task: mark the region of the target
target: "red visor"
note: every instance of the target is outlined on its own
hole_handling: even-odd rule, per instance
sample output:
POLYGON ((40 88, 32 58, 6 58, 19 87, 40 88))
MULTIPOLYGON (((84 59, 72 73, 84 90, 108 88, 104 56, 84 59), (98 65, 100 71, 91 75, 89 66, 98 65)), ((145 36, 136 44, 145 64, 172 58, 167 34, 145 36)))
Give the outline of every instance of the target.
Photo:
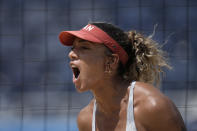
POLYGON ((65 31, 61 32, 59 36, 60 42, 64 45, 69 46, 73 45, 74 39, 77 37, 91 42, 103 44, 109 48, 112 52, 118 54, 121 62, 124 66, 125 65, 128 59, 128 56, 124 49, 113 39, 106 33, 102 30, 94 25, 89 24, 87 25, 79 31, 65 31))

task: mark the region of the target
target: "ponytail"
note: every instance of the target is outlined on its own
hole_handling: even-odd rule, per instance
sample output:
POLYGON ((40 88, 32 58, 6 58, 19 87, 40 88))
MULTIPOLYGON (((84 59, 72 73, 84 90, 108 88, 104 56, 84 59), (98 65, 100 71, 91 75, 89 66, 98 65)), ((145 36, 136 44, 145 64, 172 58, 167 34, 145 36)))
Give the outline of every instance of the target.
POLYGON ((140 33, 136 33, 136 31, 128 31, 127 34, 129 39, 129 43, 132 44, 132 48, 130 52, 131 52, 129 61, 125 68, 124 72, 124 78, 126 79, 130 79, 138 81, 140 81, 152 84, 158 86, 160 85, 160 74, 163 73, 164 73, 163 68, 165 67, 169 69, 171 69, 170 65, 169 65, 165 56, 165 52, 161 50, 161 46, 158 45, 155 41, 150 38, 152 37, 145 37, 141 34, 140 33))

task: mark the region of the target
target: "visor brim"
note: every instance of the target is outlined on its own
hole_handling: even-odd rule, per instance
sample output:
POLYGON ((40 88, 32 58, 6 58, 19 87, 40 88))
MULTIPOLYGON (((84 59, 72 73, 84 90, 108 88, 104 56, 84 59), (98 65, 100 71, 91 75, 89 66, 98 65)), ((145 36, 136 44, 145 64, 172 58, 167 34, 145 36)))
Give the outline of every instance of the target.
POLYGON ((72 46, 74 41, 76 37, 81 39, 89 41, 95 43, 103 43, 103 42, 90 33, 82 31, 82 30, 78 31, 64 31, 60 33, 59 38, 61 43, 66 46, 72 46))

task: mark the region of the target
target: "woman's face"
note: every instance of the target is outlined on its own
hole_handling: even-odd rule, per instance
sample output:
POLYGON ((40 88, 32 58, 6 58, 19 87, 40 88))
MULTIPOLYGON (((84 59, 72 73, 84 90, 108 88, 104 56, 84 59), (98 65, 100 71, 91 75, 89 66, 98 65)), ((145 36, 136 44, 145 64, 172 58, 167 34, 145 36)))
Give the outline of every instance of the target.
POLYGON ((105 72, 104 74, 105 68, 105 59, 107 58, 105 54, 106 47, 104 45, 100 44, 93 43, 77 38, 76 38, 73 44, 73 47, 69 54, 70 61, 70 65, 72 69, 73 73, 73 83, 74 83, 76 88, 79 92, 83 92, 94 88, 94 87, 98 86, 104 82, 105 76, 105 72))

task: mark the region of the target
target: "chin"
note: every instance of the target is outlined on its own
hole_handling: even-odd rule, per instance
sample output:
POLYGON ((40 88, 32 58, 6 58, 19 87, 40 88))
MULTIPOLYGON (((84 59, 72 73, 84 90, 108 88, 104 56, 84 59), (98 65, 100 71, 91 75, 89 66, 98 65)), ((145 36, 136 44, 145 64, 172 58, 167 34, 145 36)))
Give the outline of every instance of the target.
POLYGON ((82 86, 78 87, 75 87, 77 91, 77 92, 82 93, 88 91, 89 89, 82 86))

